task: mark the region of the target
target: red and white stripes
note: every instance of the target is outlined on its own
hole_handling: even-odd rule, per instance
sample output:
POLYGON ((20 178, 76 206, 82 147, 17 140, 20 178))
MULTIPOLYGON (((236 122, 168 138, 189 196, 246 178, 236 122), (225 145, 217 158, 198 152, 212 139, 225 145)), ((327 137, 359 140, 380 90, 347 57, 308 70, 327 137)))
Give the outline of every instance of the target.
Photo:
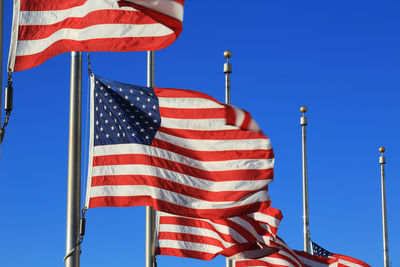
POLYGON ((268 247, 274 238, 282 216, 279 210, 269 207, 263 211, 241 216, 224 219, 210 220, 200 219, 178 216, 166 213, 158 212, 157 225, 156 229, 157 237, 156 251, 158 255, 165 255, 186 257, 209 260, 219 255, 236 258, 241 258, 260 257, 271 253, 272 252, 268 247))
POLYGON ((125 51, 156 50, 161 49, 171 44, 179 35, 182 29, 183 11, 183 0, 138 1, 134 0, 127 1, 107 0, 76 0, 72 1, 50 0, 14 0, 13 24, 8 66, 9 70, 14 71, 24 70, 38 65, 58 54, 70 51, 125 51))

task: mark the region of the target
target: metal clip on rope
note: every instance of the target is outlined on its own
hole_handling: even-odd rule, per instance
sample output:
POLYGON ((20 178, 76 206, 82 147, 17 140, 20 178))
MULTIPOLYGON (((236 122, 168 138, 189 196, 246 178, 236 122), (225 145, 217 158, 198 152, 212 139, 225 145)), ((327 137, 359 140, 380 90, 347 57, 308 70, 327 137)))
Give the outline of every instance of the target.
POLYGON ((6 115, 5 120, 1 129, 0 130, 0 142, 1 144, 3 140, 5 135, 5 128, 8 124, 9 119, 11 115, 11 112, 13 108, 13 95, 12 78, 12 74, 10 71, 8 74, 8 84, 5 88, 5 100, 4 109, 6 113, 6 115))
POLYGON ((85 233, 86 223, 85 214, 87 209, 85 208, 83 208, 81 214, 82 214, 80 220, 80 232, 79 234, 80 236, 78 241, 74 248, 70 250, 67 254, 63 259, 64 262, 71 256, 75 253, 78 252, 80 255, 82 252, 80 249, 80 245, 82 244, 85 233))

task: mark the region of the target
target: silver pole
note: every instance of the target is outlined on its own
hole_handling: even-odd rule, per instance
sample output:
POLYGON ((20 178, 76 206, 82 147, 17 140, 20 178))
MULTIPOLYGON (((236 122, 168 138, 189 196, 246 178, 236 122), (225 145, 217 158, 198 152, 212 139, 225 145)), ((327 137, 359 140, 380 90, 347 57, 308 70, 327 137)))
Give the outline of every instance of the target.
MULTIPOLYGON (((230 79, 230 75, 232 72, 232 67, 230 62, 229 64, 229 60, 233 54, 228 50, 224 52, 224 56, 228 62, 224 63, 225 83, 225 102, 226 104, 230 104, 231 100, 230 94, 231 88, 230 79)), ((234 261, 228 258, 226 258, 226 267, 233 267, 234 263, 234 261)))
POLYGON ((80 247, 78 243, 79 242, 81 191, 81 121, 82 99, 82 59, 81 52, 71 52, 71 68, 70 91, 70 109, 69 132, 69 143, 68 166, 68 186, 67 209, 66 251, 65 266, 68 267, 80 267, 80 247))
MULTIPOLYGON (((155 220, 155 212, 153 208, 148 206, 146 209, 146 254, 145 267, 154 267, 156 262, 155 255, 155 242, 154 238, 155 220)), ((154 51, 147 51, 147 87, 151 87, 155 86, 155 80, 154 57, 154 51)))
POLYGON ((381 183, 382 203, 382 214, 383 234, 383 240, 384 260, 384 267, 389 267, 389 263, 388 244, 388 240, 387 219, 386 199, 385 186, 385 168, 384 166, 386 162, 384 157, 383 154, 385 152, 385 148, 380 146, 379 151, 381 154, 379 161, 381 169, 381 183))
POLYGON ((303 114, 300 120, 300 124, 302 127, 302 154, 303 188, 303 219, 304 247, 304 251, 308 253, 311 252, 310 248, 310 244, 311 240, 310 240, 309 217, 308 193, 308 183, 307 162, 306 139, 306 131, 307 119, 305 116, 307 109, 304 105, 299 109, 303 114))

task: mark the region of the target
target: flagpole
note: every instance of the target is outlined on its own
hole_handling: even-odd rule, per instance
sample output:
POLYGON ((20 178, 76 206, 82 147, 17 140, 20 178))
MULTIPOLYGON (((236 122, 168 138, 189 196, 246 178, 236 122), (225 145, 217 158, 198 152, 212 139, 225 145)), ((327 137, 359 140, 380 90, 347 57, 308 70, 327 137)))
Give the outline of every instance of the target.
MULTIPOLYGON (((230 93, 231 90, 230 75, 232 72, 232 67, 230 62, 229 64, 229 59, 231 58, 232 54, 229 50, 225 50, 227 51, 224 51, 224 56, 228 62, 224 63, 225 83, 225 102, 226 104, 230 104, 231 100, 230 93)), ((226 267, 233 267, 233 260, 226 258, 226 267)))
MULTIPOLYGON (((145 267, 154 267, 156 262, 155 255, 155 242, 154 238, 155 220, 155 212, 153 207, 147 206, 146 209, 146 252, 145 256, 146 258, 145 263, 145 267)), ((155 80, 154 57, 154 51, 147 51, 147 87, 155 87, 155 80)))
POLYGON ((381 168, 381 183, 382 203, 382 215, 383 235, 383 240, 384 260, 384 267, 389 267, 388 243, 388 239, 387 220, 386 197, 385 188, 385 162, 386 164, 385 158, 383 155, 384 151, 385 153, 385 148, 380 146, 379 151, 381 155, 379 159, 379 163, 381 168))
POLYGON ((68 174, 67 214, 66 245, 66 255, 64 259, 66 267, 80 267, 80 252, 79 238, 80 222, 81 190, 81 124, 82 116, 81 112, 82 108, 82 59, 81 52, 71 52, 71 67, 70 90, 70 109, 69 132, 68 174))
POLYGON ((307 109, 304 105, 299 109, 303 114, 300 120, 300 124, 302 127, 302 157, 303 191, 303 221, 304 247, 304 251, 308 253, 311 252, 310 248, 310 244, 311 240, 310 240, 309 217, 308 193, 308 181, 307 162, 306 139, 306 131, 307 119, 305 116, 307 109))

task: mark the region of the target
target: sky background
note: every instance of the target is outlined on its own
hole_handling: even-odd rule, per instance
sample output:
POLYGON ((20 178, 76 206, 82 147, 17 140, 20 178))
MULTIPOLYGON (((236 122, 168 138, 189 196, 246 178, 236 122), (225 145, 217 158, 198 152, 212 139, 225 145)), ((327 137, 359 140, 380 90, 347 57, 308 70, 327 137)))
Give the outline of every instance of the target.
MULTIPOLYGON (((186 1, 183 32, 176 42, 166 49, 156 52, 156 86, 198 90, 211 95, 220 101, 224 101, 223 51, 228 49, 232 51, 232 80, 231 103, 250 112, 263 130, 271 139, 276 159, 274 180, 269 189, 273 206, 280 209, 285 215, 278 232, 291 248, 301 250, 303 245, 302 214, 302 191, 300 105, 308 106, 307 117, 310 227, 312 240, 328 250, 361 259, 372 266, 383 266, 380 169, 378 148, 382 145, 386 147, 386 188, 389 240, 389 252, 393 267, 400 267, 400 193, 400 114, 399 110, 400 90, 400 2, 392 0, 380 1, 356 0, 316 1, 262 0, 248 1, 207 0, 203 1, 186 1)), ((14 73, 14 108, 1 149, 0 174, 1 186, 0 203, 0 267, 47 267, 64 266, 66 220, 70 58, 70 52, 57 56, 30 70, 14 73)), ((96 208, 88 211, 86 234, 82 247, 81 267, 130 266, 145 266, 145 207, 128 208, 96 208)), ((114 80, 146 86, 146 52, 114 53, 92 53, 92 69, 95 74, 114 80)), ((157 266, 225 266, 225 257, 218 257, 210 262, 160 255, 157 266)), ((4 1, 3 77, 5 77, 12 16, 11 1, 4 1)), ((83 61, 83 138, 88 139, 86 118, 88 89, 87 56, 84 52, 83 61)), ((87 141, 83 141, 83 192, 86 185, 87 141)))

